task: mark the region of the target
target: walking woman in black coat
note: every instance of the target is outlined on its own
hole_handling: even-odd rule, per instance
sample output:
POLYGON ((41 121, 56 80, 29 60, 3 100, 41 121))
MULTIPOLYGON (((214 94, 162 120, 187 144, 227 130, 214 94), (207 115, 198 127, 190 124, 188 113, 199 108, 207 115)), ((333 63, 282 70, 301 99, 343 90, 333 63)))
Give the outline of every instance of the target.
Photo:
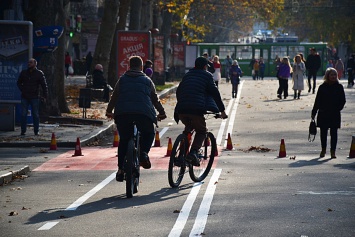
POLYGON ((331 154, 331 158, 336 158, 335 152, 336 148, 338 135, 337 133, 341 123, 341 116, 340 112, 343 108, 346 102, 344 89, 342 85, 339 83, 338 76, 336 69, 330 67, 326 70, 324 78, 324 83, 319 86, 311 116, 313 120, 318 112, 317 121, 317 125, 320 129, 320 136, 322 149, 319 157, 324 157, 326 152, 327 143, 327 139, 328 129, 330 129, 331 143, 330 150, 331 154))

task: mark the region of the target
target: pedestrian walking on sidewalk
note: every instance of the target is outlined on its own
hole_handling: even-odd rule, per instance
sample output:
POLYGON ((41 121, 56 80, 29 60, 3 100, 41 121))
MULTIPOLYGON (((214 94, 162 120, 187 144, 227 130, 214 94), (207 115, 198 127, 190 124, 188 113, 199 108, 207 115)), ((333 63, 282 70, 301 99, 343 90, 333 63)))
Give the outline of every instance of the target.
POLYGON ((279 66, 278 75, 279 83, 279 87, 277 91, 277 96, 280 100, 282 97, 282 93, 283 95, 285 100, 288 96, 288 80, 291 74, 292 70, 292 68, 290 64, 289 59, 288 57, 283 57, 279 66))
POLYGON ((159 99, 153 82, 143 71, 143 62, 141 56, 131 56, 129 60, 129 70, 124 73, 119 79, 116 85, 106 110, 106 116, 110 118, 114 118, 120 136, 120 140, 118 150, 118 170, 116 174, 116 179, 118 182, 122 182, 124 178, 124 158, 126 155, 128 143, 133 131, 133 122, 135 122, 141 135, 140 152, 139 156, 140 164, 144 169, 151 169, 151 164, 148 155, 155 136, 154 125, 159 121, 166 118, 165 111, 159 99), (156 115, 155 108, 160 114, 156 115), (114 114, 111 112, 114 108, 114 114))
POLYGON ((231 59, 229 55, 227 55, 225 61, 224 59, 225 65, 224 63, 225 69, 226 82, 228 83, 230 79, 229 75, 229 71, 231 67, 233 62, 232 57, 231 59))
POLYGON ((322 151, 321 149, 320 157, 324 157, 326 153, 328 129, 330 129, 331 142, 330 150, 331 154, 331 158, 336 158, 335 152, 336 150, 338 135, 338 130, 341 126, 341 112, 346 102, 345 94, 343 86, 339 82, 339 81, 336 69, 332 68, 328 68, 325 73, 324 78, 324 82, 319 87, 311 114, 311 118, 314 119, 317 114, 317 119, 316 123, 320 130, 320 136, 322 151))
POLYGON ((231 79, 232 89, 232 98, 236 98, 238 90, 238 86, 240 82, 240 77, 241 77, 243 72, 242 72, 241 68, 240 68, 237 60, 233 60, 233 63, 230 69, 229 74, 231 79))
POLYGON ((349 58, 347 62, 347 66, 348 80, 348 88, 350 88, 354 86, 354 82, 355 66, 355 53, 353 53, 349 58))
POLYGON ((213 59, 213 66, 215 70, 215 72, 213 74, 214 81, 217 87, 218 87, 218 84, 221 79, 221 64, 219 60, 219 56, 215 55, 213 59))
POLYGON ((304 77, 303 77, 305 69, 305 64, 302 62, 301 57, 300 55, 296 55, 294 59, 292 79, 293 83, 294 97, 294 99, 300 99, 301 91, 304 90, 304 77))
POLYGON ((343 77, 344 67, 344 65, 340 57, 336 62, 335 67, 335 68, 337 71, 339 80, 343 77))
POLYGON ((21 71, 20 75, 17 82, 17 86, 21 92, 21 135, 25 135, 27 128, 27 115, 30 104, 31 105, 33 120, 34 134, 37 135, 39 134, 39 110, 40 98, 44 101, 46 100, 48 93, 48 89, 46 80, 45 76, 43 72, 37 68, 37 62, 34 58, 30 58, 28 62, 28 69, 21 71), (43 97, 40 96, 40 86, 42 89, 43 97))
POLYGON ((317 72, 321 66, 321 60, 320 56, 317 52, 315 48, 310 48, 310 53, 307 58, 305 65, 308 72, 308 89, 309 87, 308 93, 311 92, 312 88, 311 83, 311 78, 313 78, 313 94, 315 93, 316 83, 317 72))

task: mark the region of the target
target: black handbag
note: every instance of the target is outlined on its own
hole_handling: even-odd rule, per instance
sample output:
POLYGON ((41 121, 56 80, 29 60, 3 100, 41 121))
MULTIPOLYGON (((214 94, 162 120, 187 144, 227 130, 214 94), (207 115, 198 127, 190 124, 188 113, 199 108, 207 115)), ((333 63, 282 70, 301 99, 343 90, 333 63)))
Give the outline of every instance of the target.
POLYGON ((315 139, 317 133, 317 129, 315 120, 313 119, 312 119, 309 126, 309 133, 308 140, 309 142, 313 142, 315 139), (313 135, 313 139, 312 137, 313 135))

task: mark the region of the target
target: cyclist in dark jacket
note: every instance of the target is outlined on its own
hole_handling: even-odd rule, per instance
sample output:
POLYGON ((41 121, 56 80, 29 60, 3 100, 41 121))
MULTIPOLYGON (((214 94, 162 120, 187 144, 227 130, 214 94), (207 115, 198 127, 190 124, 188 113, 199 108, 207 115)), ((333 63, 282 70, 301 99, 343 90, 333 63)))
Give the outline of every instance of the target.
POLYGON ((195 67, 187 72, 184 76, 178 87, 176 92, 177 104, 175 108, 175 112, 174 117, 177 123, 180 119, 185 126, 184 132, 189 132, 194 128, 196 133, 192 144, 190 152, 186 158, 188 160, 195 166, 199 166, 199 160, 197 157, 197 152, 201 147, 205 138, 206 138, 207 130, 204 114, 208 111, 218 113, 220 112, 223 119, 228 117, 225 113, 225 108, 220 95, 219 91, 214 82, 212 74, 207 71, 208 61, 205 57, 198 57, 195 61, 195 67))
POLYGON ((143 168, 147 169, 151 168, 151 164, 148 155, 155 136, 154 125, 159 120, 165 119, 166 115, 163 107, 157 95, 155 87, 152 81, 143 71, 143 62, 140 56, 132 56, 130 59, 130 69, 121 76, 117 82, 106 111, 106 115, 111 118, 114 118, 120 137, 118 152, 118 167, 119 169, 116 175, 116 181, 123 182, 123 170, 124 158, 126 154, 128 142, 133 133, 133 122, 135 122, 141 134, 141 141, 140 145, 141 151, 140 158, 140 164, 143 168), (160 113, 157 117, 155 109, 160 113), (114 108, 114 114, 111 113, 114 108))
POLYGON ((20 74, 17 83, 18 88, 21 92, 21 109, 22 107, 21 116, 21 135, 25 135, 27 128, 27 114, 29 105, 31 105, 33 120, 34 134, 38 136, 39 128, 39 103, 40 93, 39 89, 42 88, 43 96, 44 101, 47 97, 48 93, 48 89, 46 81, 44 74, 41 70, 37 69, 37 62, 34 58, 30 58, 28 64, 28 69, 23 70, 20 74))

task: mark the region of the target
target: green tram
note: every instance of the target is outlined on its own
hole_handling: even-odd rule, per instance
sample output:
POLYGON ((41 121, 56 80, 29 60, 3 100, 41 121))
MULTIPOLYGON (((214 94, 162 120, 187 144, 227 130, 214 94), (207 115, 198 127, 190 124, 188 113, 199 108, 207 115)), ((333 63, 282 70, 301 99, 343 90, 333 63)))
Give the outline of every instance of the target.
POLYGON ((263 58, 266 66, 265 71, 265 77, 276 76, 276 71, 275 60, 277 57, 281 58, 285 56, 289 56, 291 65, 293 64, 293 58, 299 53, 303 53, 305 60, 310 52, 309 49, 313 47, 315 48, 321 57, 322 61, 321 70, 318 71, 318 76, 324 75, 328 59, 328 51, 326 43, 290 43, 292 42, 282 43, 253 43, 249 44, 239 43, 197 43, 192 45, 197 46, 197 56, 200 56, 207 52, 209 56, 218 55, 222 66, 222 77, 224 77, 225 71, 223 68, 225 58, 228 54, 233 59, 237 59, 240 66, 245 75, 250 76, 252 69, 249 65, 252 59, 257 59, 263 58))

